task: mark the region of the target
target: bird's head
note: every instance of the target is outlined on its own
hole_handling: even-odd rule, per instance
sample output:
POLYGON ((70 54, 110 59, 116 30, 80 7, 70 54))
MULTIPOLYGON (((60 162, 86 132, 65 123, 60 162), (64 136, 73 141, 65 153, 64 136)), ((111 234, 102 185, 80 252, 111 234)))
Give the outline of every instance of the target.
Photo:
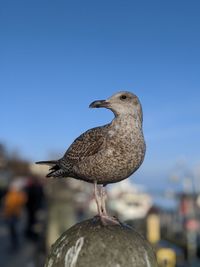
POLYGON ((137 96, 130 92, 125 91, 121 91, 121 92, 116 93, 106 100, 98 100, 91 103, 89 107, 92 108, 99 108, 103 107, 112 110, 115 115, 115 116, 126 115, 131 115, 140 120, 141 124, 142 123, 143 117, 142 112, 142 108, 139 100, 137 96))

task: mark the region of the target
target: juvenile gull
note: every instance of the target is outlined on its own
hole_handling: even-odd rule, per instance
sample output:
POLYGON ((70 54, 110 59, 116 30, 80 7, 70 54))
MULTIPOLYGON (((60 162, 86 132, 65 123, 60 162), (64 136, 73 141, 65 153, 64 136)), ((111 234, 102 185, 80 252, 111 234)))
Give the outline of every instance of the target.
POLYGON ((57 160, 36 162, 39 164, 46 164, 51 166, 47 175, 47 177, 72 177, 76 179, 83 180, 94 184, 95 199, 97 204, 98 212, 104 224, 107 221, 113 221, 115 220, 108 216, 105 207, 105 192, 103 187, 108 184, 118 182, 129 177, 132 174, 140 167, 144 159, 146 147, 143 135, 142 125, 143 121, 143 116, 141 104, 137 96, 132 93, 126 91, 122 91, 115 94, 106 100, 100 100, 92 102, 89 107, 92 108, 99 108, 103 107, 111 110, 115 116, 111 123, 88 130, 77 138, 68 149, 62 158, 57 160), (101 184, 100 191, 98 192, 97 184, 101 184))

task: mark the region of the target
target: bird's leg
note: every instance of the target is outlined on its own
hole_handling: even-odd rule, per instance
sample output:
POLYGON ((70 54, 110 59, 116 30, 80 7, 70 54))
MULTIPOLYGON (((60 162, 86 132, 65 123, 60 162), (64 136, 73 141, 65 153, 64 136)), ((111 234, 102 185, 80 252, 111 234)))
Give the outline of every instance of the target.
POLYGON ((104 186, 102 185, 100 188, 100 193, 101 205, 101 209, 104 216, 108 216, 106 208, 106 203, 105 202, 107 197, 106 196, 106 190, 104 186))
POLYGON ((107 214, 105 201, 106 199, 106 191, 104 187, 105 186, 100 186, 98 191, 98 186, 96 181, 94 184, 94 192, 96 204, 97 204, 98 214, 103 225, 118 225, 120 224, 118 220, 114 217, 112 217, 107 214))
POLYGON ((94 185, 94 193, 95 199, 97 206, 98 213, 100 217, 102 216, 101 201, 101 197, 100 199, 97 186, 97 182, 95 180, 94 185))

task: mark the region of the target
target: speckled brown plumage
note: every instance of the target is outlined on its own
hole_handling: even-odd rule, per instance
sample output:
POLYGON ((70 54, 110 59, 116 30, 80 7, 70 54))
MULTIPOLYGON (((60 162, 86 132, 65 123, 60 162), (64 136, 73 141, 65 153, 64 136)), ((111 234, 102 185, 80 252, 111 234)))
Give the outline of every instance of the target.
POLYGON ((125 91, 114 94, 110 99, 95 101, 89 106, 95 108, 104 107, 112 110, 115 116, 111 123, 103 126, 94 128, 87 131, 77 138, 68 149, 63 157, 56 161, 47 161, 37 162, 40 164, 49 164, 51 167, 48 177, 71 177, 93 183, 95 181, 99 184, 106 184, 120 181, 128 177, 138 169, 142 163, 145 155, 145 145, 142 128, 142 122, 143 118, 141 105, 137 97, 133 94, 125 91))

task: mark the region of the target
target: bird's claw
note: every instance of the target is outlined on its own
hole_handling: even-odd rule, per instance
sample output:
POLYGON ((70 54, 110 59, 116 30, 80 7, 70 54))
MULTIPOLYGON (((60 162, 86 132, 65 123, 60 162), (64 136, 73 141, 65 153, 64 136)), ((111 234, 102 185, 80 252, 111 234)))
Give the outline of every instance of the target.
POLYGON ((101 222, 104 226, 113 225, 121 225, 120 221, 115 217, 110 216, 106 215, 101 215, 100 218, 101 222))

